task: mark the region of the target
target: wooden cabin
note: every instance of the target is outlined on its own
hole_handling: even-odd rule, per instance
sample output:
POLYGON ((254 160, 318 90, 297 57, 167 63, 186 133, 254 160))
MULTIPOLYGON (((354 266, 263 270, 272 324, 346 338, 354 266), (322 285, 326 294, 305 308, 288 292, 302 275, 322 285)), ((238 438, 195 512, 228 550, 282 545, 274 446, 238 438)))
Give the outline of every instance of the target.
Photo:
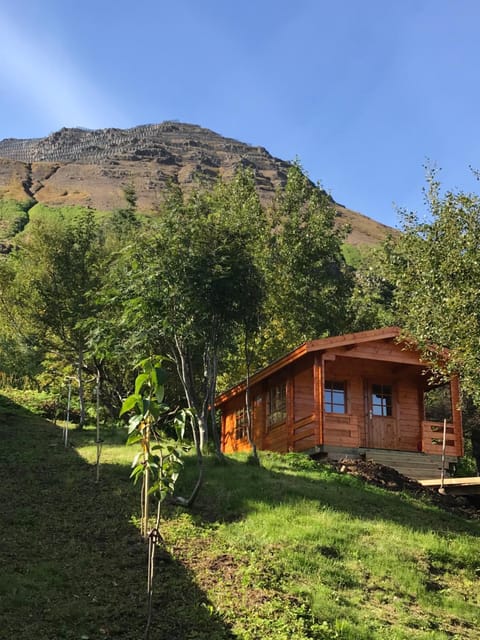
MULTIPOLYGON (((397 326, 320 339, 305 343, 253 375, 250 382, 251 411, 253 423, 253 437, 259 450, 291 451, 335 457, 342 455, 363 455, 382 462, 380 452, 409 452, 440 460, 443 437, 443 418, 426 419, 424 397, 429 388, 429 372, 418 353, 399 340, 400 330, 397 326)), ((216 407, 221 410, 221 435, 223 452, 249 451, 245 403, 246 381, 217 396, 216 407)), ((454 377, 450 382, 446 453, 449 463, 463 455, 463 443, 458 380, 454 377)))

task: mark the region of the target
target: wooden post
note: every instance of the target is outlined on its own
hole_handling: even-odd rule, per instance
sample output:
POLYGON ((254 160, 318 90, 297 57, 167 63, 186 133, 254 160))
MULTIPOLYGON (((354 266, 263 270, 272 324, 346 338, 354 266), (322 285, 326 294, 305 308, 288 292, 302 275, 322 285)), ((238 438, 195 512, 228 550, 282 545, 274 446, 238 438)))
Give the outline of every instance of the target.
POLYGON ((442 449, 442 453, 441 476, 441 481, 439 491, 441 493, 445 493, 444 485, 445 473, 445 456, 446 442, 447 422, 446 417, 443 422, 443 432, 442 449))
POLYGON ((454 431, 456 454, 459 457, 464 455, 464 447, 463 436, 462 421, 461 406, 459 381, 457 376, 453 376, 450 382, 452 419, 454 431))
POLYGON ((263 449, 263 445, 266 431, 266 395, 263 382, 259 392, 257 392, 256 399, 258 415, 258 423, 257 429, 258 445, 260 449, 263 449))
POLYGON ((324 425, 323 396, 324 374, 324 364, 322 354, 317 352, 314 356, 313 371, 314 401, 314 406, 315 426, 314 430, 315 436, 315 445, 318 446, 323 444, 324 440, 324 425))
POLYGON ((101 382, 100 371, 101 370, 97 369, 96 394, 96 454, 96 482, 99 482, 100 476, 100 459, 102 446, 102 442, 100 438, 100 384, 101 382))
POLYGON ((64 438, 64 445, 66 449, 68 445, 68 433, 70 421, 70 414, 71 392, 71 382, 69 379, 68 384, 67 409, 66 416, 66 423, 63 434, 64 438))
POLYGON ((294 434, 294 391, 293 370, 288 375, 286 383, 286 416, 287 438, 287 451, 295 451, 294 434))
POLYGON ((221 419, 221 449, 222 453, 225 453, 226 431, 226 427, 227 429, 225 410, 222 410, 221 419))

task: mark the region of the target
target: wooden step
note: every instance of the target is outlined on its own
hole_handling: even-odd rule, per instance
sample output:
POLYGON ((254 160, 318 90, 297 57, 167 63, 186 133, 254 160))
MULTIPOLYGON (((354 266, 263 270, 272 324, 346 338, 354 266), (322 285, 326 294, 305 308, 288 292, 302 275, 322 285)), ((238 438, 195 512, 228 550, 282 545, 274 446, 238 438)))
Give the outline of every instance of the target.
MULTIPOLYGON (((411 452, 374 449, 365 449, 364 453, 366 461, 372 461, 393 468, 405 476, 410 477, 416 480, 432 478, 439 478, 441 474, 441 456, 437 456, 418 452, 411 452)), ((445 466, 447 471, 451 462, 456 462, 456 458, 449 456, 445 458, 445 466)))

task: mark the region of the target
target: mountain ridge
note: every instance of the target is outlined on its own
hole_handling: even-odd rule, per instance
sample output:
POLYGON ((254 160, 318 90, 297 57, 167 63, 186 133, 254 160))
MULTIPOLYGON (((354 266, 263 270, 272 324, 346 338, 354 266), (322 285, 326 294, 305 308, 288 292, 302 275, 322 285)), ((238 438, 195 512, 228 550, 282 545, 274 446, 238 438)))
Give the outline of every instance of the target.
MULTIPOLYGON (((169 121, 156 124, 139 125, 130 129, 108 128, 104 129, 64 128, 43 138, 20 139, 8 138, 0 141, 0 197, 21 200, 30 199, 49 206, 81 205, 101 210, 112 210, 124 205, 124 186, 132 183, 137 194, 139 210, 147 212, 158 206, 164 186, 172 179, 187 189, 199 179, 211 181, 220 176, 227 179, 232 176, 238 166, 252 167, 254 173, 260 198, 265 205, 272 199, 276 189, 284 185, 291 163, 272 156, 264 147, 251 145, 221 135, 198 125, 169 121)), ((352 244, 376 244, 394 230, 387 226, 337 203, 332 200, 336 207, 339 224, 348 224, 353 228, 347 241, 352 244)))

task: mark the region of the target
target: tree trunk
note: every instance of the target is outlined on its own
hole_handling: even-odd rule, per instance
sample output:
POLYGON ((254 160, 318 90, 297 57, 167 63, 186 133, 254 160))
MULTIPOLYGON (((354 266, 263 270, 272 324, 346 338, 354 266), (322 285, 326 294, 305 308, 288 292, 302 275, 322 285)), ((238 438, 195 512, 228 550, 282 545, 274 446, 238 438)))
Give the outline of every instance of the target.
POLYGON ((78 368, 77 372, 79 389, 78 392, 80 411, 79 429, 82 430, 84 426, 85 422, 86 413, 85 402, 85 392, 84 387, 83 372, 84 356, 83 347, 80 347, 78 354, 78 368))
POLYGON ((215 403, 218 360, 217 355, 214 351, 210 359, 210 366, 208 370, 209 374, 208 387, 209 391, 208 398, 208 409, 210 413, 210 418, 212 437, 214 442, 216 457, 222 462, 226 461, 224 455, 221 449, 221 445, 217 429, 216 420, 216 414, 215 403))
POLYGON ((250 371, 251 363, 250 352, 248 344, 248 332, 246 327, 245 329, 244 351, 246 366, 246 378, 245 401, 247 420, 247 435, 249 443, 252 449, 252 458, 255 464, 260 465, 260 460, 258 454, 256 444, 253 435, 253 425, 251 407, 250 371))
POLYGON ((199 449, 203 454, 206 440, 206 424, 203 409, 199 404, 193 381, 193 376, 189 357, 188 350, 184 348, 180 339, 175 335, 175 340, 174 359, 176 364, 179 377, 182 384, 187 402, 188 408, 194 411, 197 417, 196 423, 191 425, 194 433, 194 439, 197 437, 199 449))

